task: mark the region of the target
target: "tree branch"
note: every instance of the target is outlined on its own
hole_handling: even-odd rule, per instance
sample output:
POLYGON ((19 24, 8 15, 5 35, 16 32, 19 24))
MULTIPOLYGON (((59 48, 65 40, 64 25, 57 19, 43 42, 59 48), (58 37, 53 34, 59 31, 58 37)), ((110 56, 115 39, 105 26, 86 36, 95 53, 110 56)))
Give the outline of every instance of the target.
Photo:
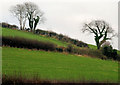
POLYGON ((85 24, 87 26, 88 26, 91 31, 96 35, 97 34, 89 25, 85 24))

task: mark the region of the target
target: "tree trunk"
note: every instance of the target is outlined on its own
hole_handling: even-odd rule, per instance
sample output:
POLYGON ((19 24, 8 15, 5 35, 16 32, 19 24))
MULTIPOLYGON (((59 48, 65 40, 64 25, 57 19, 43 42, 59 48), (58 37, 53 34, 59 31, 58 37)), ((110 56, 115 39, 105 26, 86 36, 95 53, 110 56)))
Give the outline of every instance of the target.
POLYGON ((22 30, 22 21, 20 19, 20 30, 22 30))
POLYGON ((26 18, 23 23, 23 31, 25 28, 26 18))
POLYGON ((95 40, 97 47, 97 49, 100 49, 99 37, 97 35, 95 36, 95 40))

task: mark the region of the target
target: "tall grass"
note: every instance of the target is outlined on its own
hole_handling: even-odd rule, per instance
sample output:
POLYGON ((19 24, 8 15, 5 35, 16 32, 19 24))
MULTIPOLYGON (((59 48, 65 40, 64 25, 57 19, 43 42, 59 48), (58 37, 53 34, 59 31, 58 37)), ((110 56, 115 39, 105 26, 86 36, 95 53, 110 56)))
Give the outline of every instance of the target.
POLYGON ((59 80, 45 80, 41 79, 36 76, 34 78, 28 79, 24 77, 23 77, 20 75, 19 77, 13 76, 9 76, 3 75, 3 76, 2 80, 3 78, 2 84, 5 85, 29 85, 27 84, 32 85, 64 85, 62 84, 66 85, 70 85, 68 84, 75 85, 118 85, 118 83, 110 83, 110 81, 103 81, 99 82, 95 80, 84 80, 84 77, 83 80, 75 81, 61 80, 63 81, 59 80))

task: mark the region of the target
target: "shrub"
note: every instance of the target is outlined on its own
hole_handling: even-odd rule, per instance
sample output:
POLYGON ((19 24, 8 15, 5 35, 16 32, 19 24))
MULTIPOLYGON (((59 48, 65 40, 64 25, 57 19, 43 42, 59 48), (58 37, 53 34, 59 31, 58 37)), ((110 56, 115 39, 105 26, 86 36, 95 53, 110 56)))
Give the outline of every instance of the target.
POLYGON ((79 47, 88 47, 88 45, 87 44, 82 42, 83 41, 77 41, 76 45, 79 47))
POLYGON ((70 53, 74 53, 73 50, 74 49, 72 45, 70 44, 69 44, 66 49, 66 51, 70 53))
POLYGON ((120 61, 120 53, 119 55, 118 53, 117 58, 116 60, 120 61))
POLYGON ((104 59, 106 59, 106 58, 102 53, 101 51, 97 50, 90 49, 86 48, 80 48, 78 52, 80 55, 86 55, 92 57, 104 59))
POLYGON ((1 23, 2 27, 6 28, 17 29, 18 29, 18 26, 14 25, 11 25, 5 22, 3 22, 1 23))
POLYGON ((110 46, 106 45, 101 48, 102 52, 105 56, 107 56, 108 59, 112 59, 116 60, 117 58, 117 54, 118 56, 117 51, 117 50, 112 48, 111 44, 110 46))
POLYGON ((66 47, 67 52, 80 55, 84 55, 97 58, 106 59, 106 55, 105 57, 100 50, 95 50, 87 48, 75 48, 71 46, 73 45, 68 45, 67 49, 66 47))
POLYGON ((46 42, 40 41, 28 39, 17 37, 2 37, 2 44, 6 46, 15 47, 22 48, 35 49, 39 50, 40 49, 47 51, 50 50, 50 51, 54 51, 56 49, 56 45, 52 43, 48 42, 50 43, 46 42))
POLYGON ((65 47, 58 47, 57 46, 56 51, 60 52, 64 52, 65 51, 65 47))
POLYGON ((73 47, 71 44, 69 45, 68 46, 66 49, 67 52, 80 55, 84 55, 97 58, 106 59, 106 55, 105 57, 100 50, 96 50, 87 48, 79 48, 73 47))
POLYGON ((40 30, 42 29, 38 29, 35 31, 35 35, 36 34, 44 35, 49 37, 53 37, 64 42, 67 42, 75 45, 79 47, 87 47, 89 46, 85 43, 81 41, 74 39, 71 38, 62 34, 58 34, 54 32, 50 31, 40 30))

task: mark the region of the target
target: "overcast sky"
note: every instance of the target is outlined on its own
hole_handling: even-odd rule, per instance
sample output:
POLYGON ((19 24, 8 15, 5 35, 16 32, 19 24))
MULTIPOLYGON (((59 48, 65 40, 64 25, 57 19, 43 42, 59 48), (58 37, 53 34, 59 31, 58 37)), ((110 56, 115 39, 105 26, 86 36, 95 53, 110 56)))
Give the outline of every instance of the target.
MULTIPOLYGON (((40 25, 36 27, 39 28, 46 30, 49 30, 66 35, 75 39, 78 39, 85 42, 90 44, 94 44, 95 46, 94 36, 91 34, 84 33, 86 34, 84 34, 81 32, 82 26, 84 22, 88 22, 95 19, 100 19, 104 20, 110 24, 117 33, 118 31, 118 1, 120 0, 1 0, 0 5, 0 22, 7 22, 11 24, 14 24, 19 25, 18 21, 17 20, 9 11, 10 7, 14 5, 29 1, 32 2, 33 2, 38 5, 41 10, 45 13, 44 18, 45 16, 46 20, 44 24, 40 24, 40 25)), ((115 48, 119 47, 118 46, 118 39, 116 38, 114 38, 111 43, 114 47, 115 48)))

